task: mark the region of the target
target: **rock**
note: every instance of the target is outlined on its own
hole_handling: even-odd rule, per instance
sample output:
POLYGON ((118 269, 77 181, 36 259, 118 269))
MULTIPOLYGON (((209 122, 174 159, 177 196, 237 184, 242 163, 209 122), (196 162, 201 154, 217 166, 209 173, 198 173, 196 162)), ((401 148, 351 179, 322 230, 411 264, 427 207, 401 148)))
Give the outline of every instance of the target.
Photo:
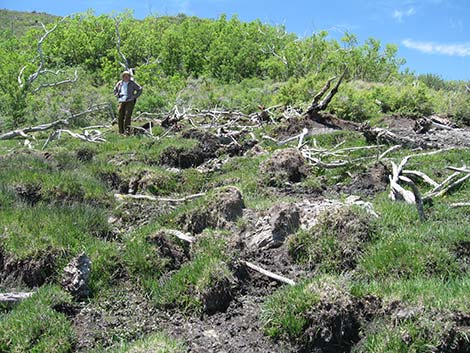
POLYGON ((301 152, 293 148, 289 148, 281 150, 275 151, 271 157, 261 164, 260 169, 263 182, 271 186, 281 186, 288 182, 294 183, 299 182, 306 177, 307 171, 307 167, 305 159, 302 155, 301 152))
POLYGON ((89 286, 89 281, 91 269, 91 261, 86 254, 82 253, 82 254, 75 258, 65 267, 61 283, 62 287, 71 294, 77 299, 84 299, 90 296, 91 292, 89 286))
POLYGON ((300 212, 298 208, 295 204, 282 203, 274 206, 270 209, 267 216, 259 219, 257 223, 255 233, 250 235, 249 246, 252 248, 260 248, 267 249, 281 246, 285 241, 288 235, 295 233, 300 228, 300 212))

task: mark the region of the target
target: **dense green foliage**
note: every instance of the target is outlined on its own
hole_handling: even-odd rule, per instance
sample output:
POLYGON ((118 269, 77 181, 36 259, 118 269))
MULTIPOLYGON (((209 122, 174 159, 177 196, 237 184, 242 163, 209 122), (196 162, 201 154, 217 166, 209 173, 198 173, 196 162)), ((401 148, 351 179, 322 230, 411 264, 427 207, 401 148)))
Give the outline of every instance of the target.
MULTIPOLYGON (((348 83, 342 87, 330 110, 343 118, 361 121, 377 117, 381 112, 416 116, 427 115, 434 112, 453 115, 459 121, 467 122, 470 110, 463 82, 447 82, 434 75, 413 76, 399 71, 405 61, 397 56, 397 47, 393 45, 382 46, 378 40, 370 39, 361 44, 354 35, 347 33, 339 40, 333 39, 324 31, 302 38, 288 32, 284 27, 267 25, 259 21, 243 22, 236 17, 229 18, 222 16, 215 20, 183 16, 173 17, 149 17, 138 21, 129 12, 117 16, 121 38, 121 48, 131 67, 135 68, 137 81, 145 86, 145 92, 136 109, 151 112, 170 109, 175 104, 197 108, 216 106, 254 111, 259 104, 267 105, 282 104, 304 105, 327 78, 347 70, 348 83)), ((84 109, 93 103, 113 101, 111 90, 121 71, 116 43, 115 18, 103 15, 95 16, 90 12, 66 18, 43 43, 45 68, 56 71, 61 70, 58 76, 49 72, 42 75, 29 87, 19 88, 18 75, 24 66, 22 81, 26 80, 38 68, 37 41, 44 32, 42 28, 23 26, 20 32, 5 27, 0 33, 0 131, 34 122, 54 119, 68 111, 76 112, 84 109), (44 90, 34 91, 42 83, 59 81, 72 76, 76 68, 79 75, 78 82, 44 90)), ((40 13, 21 16, 23 21, 51 21, 40 13)), ((2 11, 2 17, 17 18, 7 11, 2 11)))

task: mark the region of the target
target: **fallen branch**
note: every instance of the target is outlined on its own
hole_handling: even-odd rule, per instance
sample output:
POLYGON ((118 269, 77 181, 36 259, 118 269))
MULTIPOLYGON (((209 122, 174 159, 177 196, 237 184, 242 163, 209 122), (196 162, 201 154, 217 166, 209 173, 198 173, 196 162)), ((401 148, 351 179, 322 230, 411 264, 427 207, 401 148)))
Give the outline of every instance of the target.
POLYGON ((30 297, 35 293, 33 292, 20 292, 16 293, 0 293, 0 306, 3 305, 10 307, 17 304, 22 301, 30 297))
POLYGON ((186 202, 195 199, 199 198, 206 195, 206 193, 199 193, 197 194, 189 195, 185 197, 179 198, 172 198, 156 197, 148 195, 143 195, 121 194, 114 194, 114 197, 118 200, 122 201, 130 199, 131 200, 144 200, 156 202, 160 202, 177 203, 186 202))
POLYGON ((413 194, 414 194, 415 202, 419 217, 421 221, 425 221, 426 218, 424 212, 423 204, 423 200, 419 191, 415 183, 410 179, 408 177, 400 176, 399 179, 412 188, 413 194))
POLYGON ((384 152, 378 157, 378 161, 382 160, 383 159, 389 154, 403 147, 401 146, 403 145, 396 145, 391 147, 384 152))
POLYGON ((463 202, 459 203, 456 203, 450 204, 450 207, 455 208, 466 207, 470 207, 470 202, 463 202))
MULTIPOLYGON (((19 129, 4 133, 0 135, 0 140, 7 140, 16 137, 20 136, 25 138, 29 138, 28 133, 45 131, 54 128, 64 125, 68 125, 71 121, 75 120, 80 117, 93 112, 97 111, 102 110, 104 105, 96 105, 85 111, 77 114, 72 114, 68 117, 63 119, 57 120, 53 122, 24 128, 23 129, 19 129)), ((109 108, 109 104, 105 104, 106 108, 109 108)))
POLYGON ((287 284, 292 286, 296 284, 295 281, 280 275, 278 275, 272 272, 262 268, 252 263, 247 261, 243 261, 245 265, 249 268, 266 276, 277 281, 287 284))
POLYGON ((470 174, 470 170, 465 168, 465 167, 460 168, 454 167, 449 167, 446 169, 453 171, 461 173, 470 174))
POLYGON ((403 174, 419 177, 420 178, 425 182, 430 185, 434 187, 437 187, 439 184, 423 172, 412 170, 403 170, 402 173, 403 174))
POLYGON ((165 229, 164 232, 174 236, 183 241, 191 244, 195 242, 196 242, 196 238, 192 236, 188 233, 184 233, 180 231, 172 229, 165 229))
POLYGON ((441 197, 443 196, 454 189, 462 184, 467 180, 470 179, 470 174, 468 174, 454 182, 441 190, 438 192, 430 193, 425 196, 424 199, 426 201, 436 197, 441 197))

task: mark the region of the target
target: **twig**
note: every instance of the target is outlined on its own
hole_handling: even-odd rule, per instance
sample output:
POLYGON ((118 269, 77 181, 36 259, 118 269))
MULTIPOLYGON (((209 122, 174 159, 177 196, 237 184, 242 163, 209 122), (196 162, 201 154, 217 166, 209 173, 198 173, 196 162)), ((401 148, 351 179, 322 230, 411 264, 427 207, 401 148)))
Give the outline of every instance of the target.
POLYGON ((192 236, 188 233, 184 233, 180 231, 172 229, 165 229, 164 232, 174 236, 181 240, 191 244, 195 242, 196 242, 196 238, 192 236))
MULTIPOLYGON (((0 135, 0 140, 4 140, 11 139, 18 136, 29 138, 28 133, 44 131, 63 125, 67 125, 72 121, 84 115, 103 109, 103 105, 96 105, 85 111, 80 113, 75 114, 71 114, 69 117, 45 124, 23 128, 24 129, 19 129, 4 133, 0 135)), ((105 105, 108 107, 108 104, 105 105)))
POLYGON ((459 203, 456 203, 450 204, 450 207, 455 208, 466 207, 470 207, 470 202, 463 202, 459 203))
POLYGON ((293 286, 296 284, 295 281, 280 275, 278 275, 272 272, 258 266, 250 262, 246 261, 244 261, 245 265, 249 268, 262 274, 270 278, 283 283, 293 286))
POLYGON ((403 145, 396 145, 391 147, 381 154, 378 158, 379 161, 386 157, 389 154, 403 147, 401 146, 403 145))

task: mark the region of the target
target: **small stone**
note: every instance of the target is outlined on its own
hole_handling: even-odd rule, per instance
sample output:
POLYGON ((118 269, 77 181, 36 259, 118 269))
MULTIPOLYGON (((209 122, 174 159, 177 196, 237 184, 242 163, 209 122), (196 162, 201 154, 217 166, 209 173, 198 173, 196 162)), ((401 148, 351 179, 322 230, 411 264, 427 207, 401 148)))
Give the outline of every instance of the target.
POLYGON ((90 296, 91 292, 89 285, 89 281, 91 269, 91 261, 86 254, 82 253, 71 261, 65 268, 62 278, 61 284, 64 289, 69 292, 72 296, 78 300, 86 298, 90 296))

